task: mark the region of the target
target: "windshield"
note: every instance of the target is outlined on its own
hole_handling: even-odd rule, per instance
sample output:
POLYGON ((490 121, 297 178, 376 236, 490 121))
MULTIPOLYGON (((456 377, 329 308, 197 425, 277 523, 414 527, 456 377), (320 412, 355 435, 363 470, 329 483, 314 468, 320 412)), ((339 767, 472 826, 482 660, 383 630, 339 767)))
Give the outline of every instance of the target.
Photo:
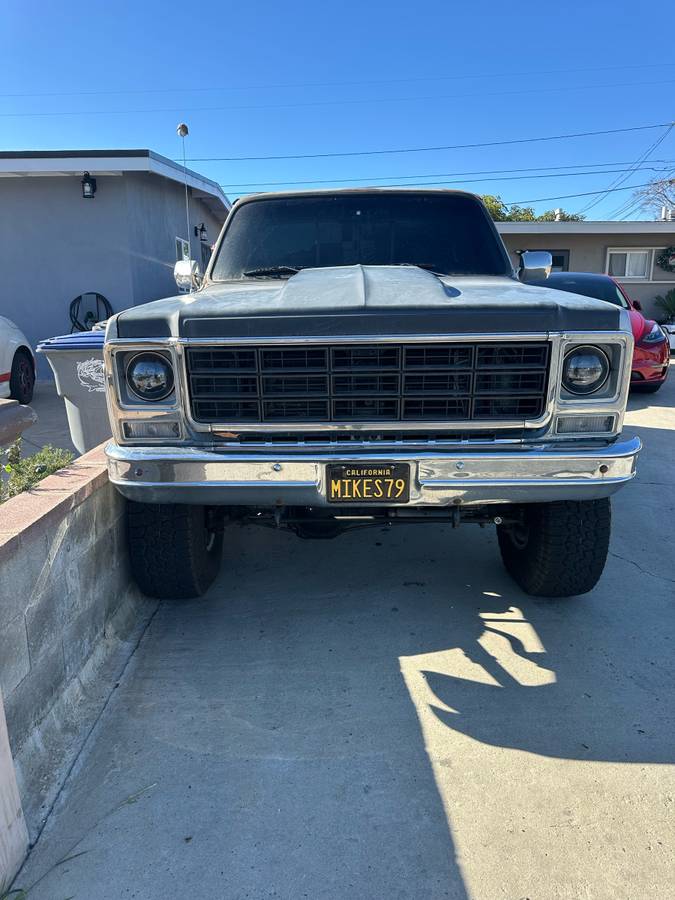
POLYGON ((474 198, 461 195, 364 193, 314 195, 263 199, 244 203, 233 213, 211 275, 215 281, 260 277, 291 277, 298 269, 356 265, 416 265, 438 273, 462 275, 503 275, 511 273, 511 266, 485 211, 474 198))
POLYGON ((540 282, 544 285, 558 290, 562 290, 606 301, 623 308, 628 309, 629 305, 617 285, 609 278, 579 278, 569 277, 559 278, 551 278, 548 282, 540 282))

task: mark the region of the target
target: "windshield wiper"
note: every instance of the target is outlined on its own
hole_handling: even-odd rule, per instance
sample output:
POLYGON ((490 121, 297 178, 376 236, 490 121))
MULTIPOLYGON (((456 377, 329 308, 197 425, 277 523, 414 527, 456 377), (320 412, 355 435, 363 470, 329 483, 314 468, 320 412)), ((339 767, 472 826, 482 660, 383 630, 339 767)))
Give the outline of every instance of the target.
POLYGON ((249 277, 263 276, 272 277, 280 277, 291 276, 299 272, 302 266, 278 265, 279 266, 262 267, 242 272, 244 276, 249 277))

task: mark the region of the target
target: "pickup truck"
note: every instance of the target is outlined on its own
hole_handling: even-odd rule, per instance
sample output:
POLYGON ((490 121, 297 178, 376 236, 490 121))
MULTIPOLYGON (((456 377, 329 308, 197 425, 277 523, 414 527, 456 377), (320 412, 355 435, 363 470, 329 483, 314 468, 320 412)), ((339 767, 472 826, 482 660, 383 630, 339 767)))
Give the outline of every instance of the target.
POLYGON ((527 594, 546 597, 578 595, 592 590, 603 572, 610 538, 610 495, 634 477, 640 440, 621 435, 630 377, 633 340, 627 311, 609 303, 528 284, 550 272, 550 254, 524 252, 517 272, 480 198, 468 193, 442 190, 357 189, 253 195, 234 203, 202 279, 190 261, 176 263, 176 278, 189 292, 126 310, 109 319, 105 341, 106 391, 114 438, 107 448, 110 480, 128 500, 128 540, 132 570, 142 591, 157 597, 194 597, 205 592, 219 571, 225 523, 235 520, 287 528, 304 538, 327 538, 367 524, 494 525, 505 569, 527 594))

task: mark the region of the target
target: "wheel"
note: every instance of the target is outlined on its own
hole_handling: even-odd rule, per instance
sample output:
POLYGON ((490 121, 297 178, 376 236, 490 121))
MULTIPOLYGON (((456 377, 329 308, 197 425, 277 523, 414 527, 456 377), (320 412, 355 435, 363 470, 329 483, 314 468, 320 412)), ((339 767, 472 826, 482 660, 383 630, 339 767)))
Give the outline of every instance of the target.
POLYGON ((607 557, 611 526, 611 510, 609 498, 586 501, 566 501, 523 505, 523 524, 515 526, 499 525, 497 529, 499 546, 505 567, 516 583, 528 594, 541 597, 567 597, 586 593, 596 585, 603 571, 607 557))
POLYGON ((201 596, 209 588, 219 571, 222 550, 223 534, 209 526, 207 507, 175 504, 148 504, 127 501, 127 527, 128 545, 132 574, 142 592, 151 597, 170 599, 185 599, 201 596))
POLYGON ((631 390, 638 393, 656 393, 663 385, 666 381, 662 381, 655 383, 637 383, 631 386, 631 390))
POLYGON ((31 402, 33 395, 35 379, 35 375, 32 360, 29 354, 24 350, 19 349, 15 353, 12 364, 10 376, 10 397, 22 404, 27 404, 31 402))

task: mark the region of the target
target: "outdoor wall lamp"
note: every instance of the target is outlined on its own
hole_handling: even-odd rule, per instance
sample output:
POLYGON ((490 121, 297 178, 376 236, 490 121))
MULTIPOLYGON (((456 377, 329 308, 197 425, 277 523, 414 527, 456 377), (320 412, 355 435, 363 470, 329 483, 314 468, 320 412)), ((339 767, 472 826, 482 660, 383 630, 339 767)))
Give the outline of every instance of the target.
POLYGON ((207 228, 203 222, 198 226, 194 226, 194 232, 195 236, 199 238, 203 242, 207 242, 208 238, 207 228))
POLYGON ((81 181, 82 189, 82 197, 85 199, 93 199, 97 189, 96 179, 91 176, 89 172, 85 172, 81 181))

